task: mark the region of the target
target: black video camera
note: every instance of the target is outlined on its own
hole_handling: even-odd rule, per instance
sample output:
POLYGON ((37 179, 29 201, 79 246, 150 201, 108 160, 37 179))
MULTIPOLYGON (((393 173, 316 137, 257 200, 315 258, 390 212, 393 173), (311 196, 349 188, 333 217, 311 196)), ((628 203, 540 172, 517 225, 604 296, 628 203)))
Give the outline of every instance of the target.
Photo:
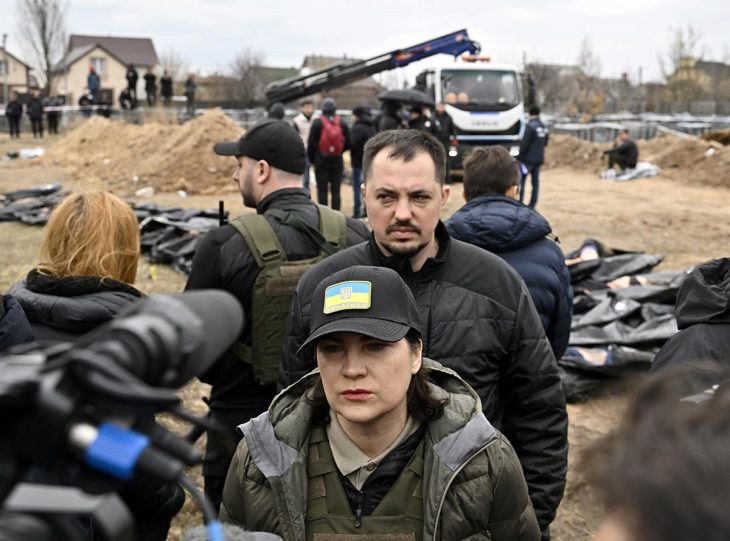
POLYGON ((134 521, 118 492, 138 483, 167 483, 185 488, 201 504, 211 539, 223 539, 213 509, 192 482, 183 475, 184 466, 202 462, 202 455, 187 442, 154 423, 154 413, 167 412, 193 424, 216 430, 209 420, 198 418, 183 410, 174 389, 211 366, 239 335, 244 318, 238 301, 226 292, 210 290, 171 296, 159 296, 136 304, 109 324, 68 344, 19 346, 0 360, 0 541, 71 540, 88 538, 74 521, 81 517, 93 521, 94 540, 125 541, 133 539, 134 521))

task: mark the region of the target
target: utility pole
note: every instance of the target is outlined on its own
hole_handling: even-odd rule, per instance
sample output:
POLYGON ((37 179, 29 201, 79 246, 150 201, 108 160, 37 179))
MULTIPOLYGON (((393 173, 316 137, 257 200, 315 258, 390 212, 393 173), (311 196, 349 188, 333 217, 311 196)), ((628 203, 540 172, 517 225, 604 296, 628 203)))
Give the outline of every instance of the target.
POLYGON ((6 49, 7 37, 7 33, 3 33, 2 43, 3 53, 4 67, 3 82, 4 80, 3 89, 3 103, 6 104, 8 103, 8 87, 9 67, 9 63, 6 49))

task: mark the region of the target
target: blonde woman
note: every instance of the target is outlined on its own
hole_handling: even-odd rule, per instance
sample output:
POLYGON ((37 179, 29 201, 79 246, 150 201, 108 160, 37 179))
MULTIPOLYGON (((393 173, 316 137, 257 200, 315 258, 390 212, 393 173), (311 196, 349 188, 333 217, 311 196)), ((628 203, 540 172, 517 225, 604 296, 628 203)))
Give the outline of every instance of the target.
POLYGON ((35 340, 68 340, 112 319, 120 310, 143 296, 134 286, 140 249, 138 222, 130 206, 118 197, 108 192, 88 192, 70 195, 54 210, 44 232, 39 264, 29 272, 26 279, 13 285, 9 291, 18 300, 31 323, 35 340))

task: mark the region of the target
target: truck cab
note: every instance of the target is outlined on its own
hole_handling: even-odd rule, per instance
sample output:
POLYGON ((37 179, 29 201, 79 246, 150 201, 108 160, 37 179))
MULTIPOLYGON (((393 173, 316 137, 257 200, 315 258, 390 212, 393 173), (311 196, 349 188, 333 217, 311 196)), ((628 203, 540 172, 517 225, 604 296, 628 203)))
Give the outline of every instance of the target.
POLYGON ((458 174, 463 159, 474 146, 500 144, 506 147, 513 155, 517 155, 524 130, 524 103, 519 72, 514 66, 503 64, 493 64, 478 57, 472 60, 469 54, 456 60, 439 63, 421 73, 417 80, 434 99, 436 103, 444 102, 448 113, 454 121, 456 140, 450 150, 453 172, 458 174))

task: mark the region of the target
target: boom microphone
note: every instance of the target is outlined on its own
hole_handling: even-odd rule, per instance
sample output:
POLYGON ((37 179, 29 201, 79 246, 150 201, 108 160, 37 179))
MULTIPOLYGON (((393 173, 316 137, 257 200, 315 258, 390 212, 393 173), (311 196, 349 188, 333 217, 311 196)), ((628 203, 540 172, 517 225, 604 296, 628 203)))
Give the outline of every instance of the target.
POLYGON ((154 297, 136 304, 119 314, 113 321, 97 330, 78 339, 73 345, 110 359, 150 385, 173 388, 181 386, 194 376, 204 372, 223 354, 240 334, 244 319, 243 312, 237 299, 227 292, 219 290, 199 290, 178 295, 154 297))

